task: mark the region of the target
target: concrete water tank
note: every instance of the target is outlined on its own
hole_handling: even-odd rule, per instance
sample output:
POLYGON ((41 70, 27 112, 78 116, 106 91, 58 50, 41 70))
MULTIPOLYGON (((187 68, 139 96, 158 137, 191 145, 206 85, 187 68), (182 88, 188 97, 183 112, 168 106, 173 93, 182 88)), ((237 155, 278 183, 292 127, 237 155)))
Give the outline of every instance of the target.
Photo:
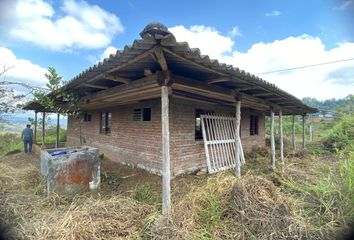
POLYGON ((60 148, 41 150, 41 174, 46 178, 47 184, 47 196, 54 192, 63 195, 75 195, 75 194, 99 188, 100 182, 100 164, 99 149, 87 146, 81 146, 79 147, 60 148))

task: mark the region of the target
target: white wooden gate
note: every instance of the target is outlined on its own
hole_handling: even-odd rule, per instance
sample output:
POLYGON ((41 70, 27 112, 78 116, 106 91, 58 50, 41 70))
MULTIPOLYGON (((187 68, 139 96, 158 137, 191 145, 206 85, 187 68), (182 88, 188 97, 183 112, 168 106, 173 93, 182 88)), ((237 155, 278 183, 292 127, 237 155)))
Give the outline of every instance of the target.
MULTIPOLYGON (((210 114, 200 115, 203 138, 208 169, 208 173, 213 173, 226 170, 235 167, 236 159, 235 152, 236 146, 235 135, 236 119, 235 117, 219 115, 210 114)), ((240 141, 240 157, 241 163, 244 163, 244 158, 242 146, 240 141)))

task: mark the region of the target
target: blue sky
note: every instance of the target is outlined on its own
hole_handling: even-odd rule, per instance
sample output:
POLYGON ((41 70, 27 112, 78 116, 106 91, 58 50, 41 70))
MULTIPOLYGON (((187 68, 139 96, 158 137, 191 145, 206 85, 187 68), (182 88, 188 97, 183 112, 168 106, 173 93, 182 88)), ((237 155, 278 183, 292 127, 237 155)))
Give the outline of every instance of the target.
MULTIPOLYGON (((149 22, 158 21, 166 25, 179 41, 187 41, 193 47, 199 47, 202 53, 255 74, 275 70, 338 60, 354 58, 354 0, 311 0, 287 1, 283 0, 217 1, 150 1, 136 0, 98 1, 64 0, 60 1, 48 0, 0 0, 0 64, 15 66, 7 74, 7 80, 25 81, 34 85, 43 85, 45 81, 43 74, 48 66, 55 67, 65 80, 69 80, 104 57, 140 38, 139 34, 149 22)), ((260 75, 265 79, 300 98, 310 96, 322 99, 344 97, 350 93, 354 93, 354 60, 319 67, 272 74, 260 75)))

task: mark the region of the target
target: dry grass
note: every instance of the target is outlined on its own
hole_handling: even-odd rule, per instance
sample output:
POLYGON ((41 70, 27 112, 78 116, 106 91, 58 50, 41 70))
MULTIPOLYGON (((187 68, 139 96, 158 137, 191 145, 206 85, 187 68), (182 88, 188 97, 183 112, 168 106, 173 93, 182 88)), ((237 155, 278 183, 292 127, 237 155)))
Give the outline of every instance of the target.
POLYGON ((319 170, 328 165, 324 160, 311 156, 288 156, 285 167, 280 167, 273 173, 268 170, 267 152, 261 149, 259 153, 255 152, 249 157, 241 179, 236 179, 231 171, 205 176, 185 176, 175 179, 172 183, 173 214, 166 225, 166 220, 160 217, 159 208, 160 191, 159 178, 149 176, 145 179, 144 174, 137 171, 131 172, 123 171, 113 178, 108 171, 103 181, 101 193, 80 195, 73 198, 62 197, 54 195, 49 198, 44 196, 44 184, 40 176, 36 156, 25 160, 23 152, 1 159, 0 164, 0 218, 6 222, 5 231, 14 239, 212 239, 321 239, 327 227, 327 232, 335 227, 334 222, 327 219, 338 217, 334 211, 322 211, 320 199, 317 194, 289 186, 289 183, 316 184, 322 181, 324 176, 319 170), (319 211, 317 215, 309 213, 311 207, 319 211))
MULTIPOLYGON (((0 211, 0 219, 7 224, 3 228, 4 234, 6 239, 137 239, 141 234, 146 217, 151 213, 156 211, 156 206, 140 203, 130 198, 117 194, 89 194, 78 196, 73 198, 54 195, 48 198, 44 196, 44 190, 45 186, 40 176, 38 168, 35 164, 27 164, 19 165, 17 168, 10 166, 14 164, 10 160, 19 161, 13 158, 23 158, 23 153, 11 156, 13 159, 6 159, 0 162, 0 203, 2 207, 0 211)), ((30 159, 34 163, 36 163, 34 159, 30 159)))

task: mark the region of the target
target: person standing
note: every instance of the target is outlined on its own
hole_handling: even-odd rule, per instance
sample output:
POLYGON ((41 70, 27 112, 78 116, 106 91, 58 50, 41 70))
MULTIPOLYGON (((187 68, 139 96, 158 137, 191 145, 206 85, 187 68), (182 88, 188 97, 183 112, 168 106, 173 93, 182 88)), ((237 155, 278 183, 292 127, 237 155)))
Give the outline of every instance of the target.
POLYGON ((31 153, 32 151, 33 132, 33 131, 30 124, 27 124, 25 129, 23 129, 21 136, 22 139, 24 143, 24 152, 27 153, 31 153))

